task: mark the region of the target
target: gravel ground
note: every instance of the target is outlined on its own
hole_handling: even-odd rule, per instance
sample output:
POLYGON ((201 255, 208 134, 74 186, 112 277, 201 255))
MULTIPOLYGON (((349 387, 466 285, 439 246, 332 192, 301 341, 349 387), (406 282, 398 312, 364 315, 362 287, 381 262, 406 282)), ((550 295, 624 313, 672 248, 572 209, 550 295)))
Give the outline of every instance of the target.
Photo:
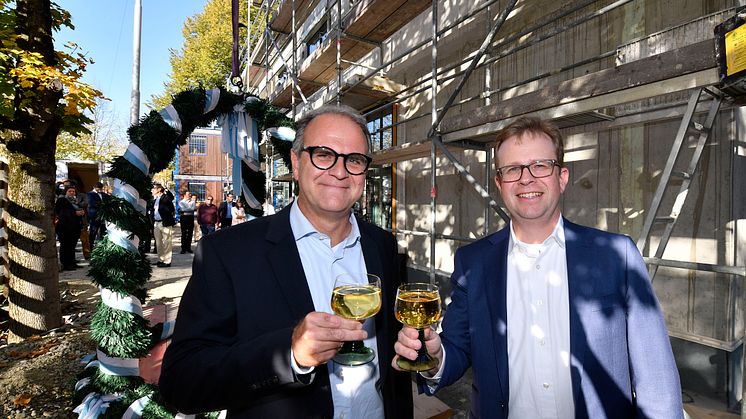
MULTIPOLYGON (((80 361, 84 356, 95 351, 95 345, 89 338, 88 327, 97 299, 92 296, 97 290, 90 284, 82 281, 78 283, 61 283, 63 317, 66 323, 61 328, 38 337, 33 337, 16 344, 7 344, 7 330, 3 330, 0 336, 0 416, 4 418, 70 418, 78 416, 72 413, 72 403, 73 389, 77 374, 82 370, 83 366, 80 361)), ((3 310, 4 319, 0 326, 7 329, 7 312, 3 310)))

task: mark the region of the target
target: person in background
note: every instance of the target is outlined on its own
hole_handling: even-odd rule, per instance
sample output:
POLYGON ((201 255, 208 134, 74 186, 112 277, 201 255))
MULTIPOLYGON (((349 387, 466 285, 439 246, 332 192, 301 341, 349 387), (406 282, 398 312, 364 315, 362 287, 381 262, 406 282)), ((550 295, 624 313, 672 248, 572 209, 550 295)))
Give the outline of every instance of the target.
POLYGON ((213 203, 213 197, 208 195, 205 201, 201 204, 199 206, 197 210, 197 221, 200 227, 201 234, 203 237, 215 232, 218 221, 218 213, 217 208, 213 203))
POLYGON ((194 229, 196 205, 196 201, 192 199, 192 195, 188 190, 184 195, 183 199, 179 201, 179 207, 181 235, 181 254, 192 253, 191 245, 194 229))
POLYGON ((400 281, 395 236, 373 225, 355 219, 349 209, 362 193, 370 157, 370 142, 365 119, 350 107, 326 106, 311 112, 297 123, 297 134, 291 155, 294 180, 299 182, 300 194, 296 202, 274 216, 263 217, 203 237, 196 250, 192 276, 183 294, 172 341, 164 356, 159 385, 164 400, 185 413, 228 409, 227 417, 256 418, 366 418, 408 419, 413 417, 411 376, 388 368, 399 326, 394 317, 394 298, 400 281), (368 273, 380 276, 382 307, 374 317, 362 323, 331 314, 331 297, 335 276, 344 273, 368 273), (365 340, 367 346, 375 348, 376 358, 367 364, 347 367, 331 361, 344 341, 365 340))
POLYGON ((173 202, 169 195, 165 193, 164 187, 159 184, 154 184, 152 189, 153 197, 153 212, 154 236, 159 260, 156 264, 157 267, 170 267, 172 258, 172 249, 173 227, 175 224, 175 210, 173 202))
POLYGON ((232 213, 232 225, 236 225, 247 221, 246 214, 244 209, 243 204, 239 198, 234 204, 233 208, 231 209, 232 213))
POLYGON ((202 205, 203 201, 197 199, 197 196, 193 194, 192 197, 192 201, 195 207, 195 214, 193 234, 193 243, 197 243, 202 236, 200 226, 197 221, 197 215, 200 205, 202 205))
POLYGON ((109 196, 103 191, 103 182, 96 182, 92 191, 87 193, 88 207, 89 237, 91 248, 95 247, 95 242, 102 240, 106 230, 104 222, 98 218, 100 205, 101 206, 109 196))
MULTIPOLYGON (((512 219, 507 227, 456 251, 451 300, 444 317, 440 335, 429 329, 425 329, 427 351, 440 362, 438 367, 419 376, 420 390, 430 394, 457 381, 470 366, 474 372, 470 415, 476 418, 616 418, 683 419, 680 383, 663 315, 639 251, 629 237, 578 225, 561 216, 560 201, 569 179, 569 170, 563 163, 563 139, 557 127, 536 118, 522 116, 499 132, 495 145, 496 185, 512 219)), ((394 348, 398 355, 413 360, 421 345, 416 330, 404 327, 394 348)))
POLYGON ((221 202, 218 208, 218 213, 219 221, 218 228, 226 228, 232 225, 232 209, 234 205, 234 196, 232 193, 228 193, 224 202, 221 202))
POLYGON ((83 226, 82 219, 86 211, 78 205, 77 194, 77 188, 72 184, 68 183, 64 188, 65 194, 57 198, 54 209, 55 219, 55 229, 60 243, 59 254, 59 259, 62 266, 61 270, 74 270, 81 267, 77 263, 75 259, 75 248, 79 239, 81 230, 83 226))

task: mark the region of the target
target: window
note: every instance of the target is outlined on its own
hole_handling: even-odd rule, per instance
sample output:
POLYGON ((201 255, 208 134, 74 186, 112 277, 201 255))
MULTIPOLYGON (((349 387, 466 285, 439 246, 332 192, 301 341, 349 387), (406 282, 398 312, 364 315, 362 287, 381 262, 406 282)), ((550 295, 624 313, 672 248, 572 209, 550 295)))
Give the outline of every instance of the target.
MULTIPOLYGON (((393 222, 393 169, 391 164, 371 167, 367 172, 365 194, 361 202, 363 217, 369 221, 385 229, 391 229, 393 222)), ((394 126, 395 120, 396 105, 390 106, 369 116, 367 126, 371 136, 371 152, 375 152, 392 147, 395 143, 396 130, 394 126)))
POLYGON ((313 52, 321 46, 328 36, 327 22, 325 20, 316 32, 308 38, 308 40, 306 43, 306 56, 310 56, 313 52))
POLYGON ((207 155, 207 136, 203 135, 190 135, 188 143, 188 155, 207 155))
POLYGON ((206 191, 205 183, 199 182, 188 182, 188 191, 193 195, 197 197, 197 200, 202 201, 205 199, 206 191))
POLYGON ((367 125, 371 135, 372 147, 372 152, 378 151, 392 147, 394 143, 394 133, 392 109, 388 109, 375 116, 370 118, 367 125))

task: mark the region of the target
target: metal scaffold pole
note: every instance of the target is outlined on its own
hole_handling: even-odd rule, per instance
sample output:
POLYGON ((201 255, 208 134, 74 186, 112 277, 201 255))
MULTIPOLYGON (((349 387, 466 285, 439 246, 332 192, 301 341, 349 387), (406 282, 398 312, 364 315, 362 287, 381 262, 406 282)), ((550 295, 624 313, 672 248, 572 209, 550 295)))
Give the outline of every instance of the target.
MULTIPOLYGON (((430 282, 435 284, 435 251, 436 229, 436 200, 437 196, 436 171, 436 146, 433 141, 431 145, 431 152, 430 156, 431 166, 431 190, 430 233, 430 282)), ((432 65, 431 103, 431 113, 433 126, 437 126, 437 121, 438 117, 437 112, 437 37, 438 16, 437 9, 437 0, 432 0, 432 47, 431 51, 432 65)))

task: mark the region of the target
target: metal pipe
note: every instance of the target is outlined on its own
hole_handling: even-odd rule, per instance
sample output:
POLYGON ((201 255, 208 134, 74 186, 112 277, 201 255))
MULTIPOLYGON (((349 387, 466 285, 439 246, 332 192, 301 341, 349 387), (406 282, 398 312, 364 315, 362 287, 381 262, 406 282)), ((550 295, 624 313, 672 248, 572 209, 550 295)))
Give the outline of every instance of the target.
POLYGON ((132 79, 131 101, 130 118, 130 125, 134 125, 138 123, 139 118, 140 98, 140 55, 141 49, 141 24, 142 20, 141 15, 142 9, 141 0, 135 0, 134 11, 133 40, 133 56, 132 79))
MULTIPOLYGON (((477 53, 473 58, 469 66, 462 76, 453 92, 451 94, 443 108, 438 114, 429 131, 427 137, 432 138, 435 134, 438 126, 449 109, 456 97, 461 91, 466 82, 491 43, 498 31, 506 20, 508 15, 513 9, 518 0, 510 0, 510 2, 497 18, 497 22, 484 40, 477 53)), ((435 80, 435 73, 433 77, 435 80)))
POLYGON ((341 104, 341 91, 342 77, 341 54, 341 34, 342 30, 341 13, 341 0, 337 0, 337 20, 336 43, 336 69, 337 75, 336 98, 336 104, 339 105, 341 104))
MULTIPOLYGON (((431 192, 430 231, 430 282, 435 284, 435 251, 436 229, 436 209, 437 187, 436 164, 437 164, 435 144, 431 144, 430 163, 431 161, 431 192)), ((437 120, 437 40, 438 36, 437 25, 438 21, 437 0, 432 0, 432 24, 431 69, 433 82, 431 84, 431 113, 433 125, 437 120)))
MULTIPOLYGON (((492 0, 475 9, 462 17, 452 24, 439 31, 436 35, 439 36, 451 29, 459 25, 471 17, 477 14, 490 5, 498 1, 499 0, 492 0)), ((427 38, 413 46, 398 56, 384 63, 380 66, 380 70, 396 62, 422 47, 431 43, 432 41, 432 36, 427 38)), ((371 73, 355 83, 351 87, 352 89, 372 76, 372 73, 371 73)))
MULTIPOLYGON (((291 26, 292 30, 291 29, 292 55, 291 53, 293 75, 297 75, 297 40, 295 6, 295 0, 292 0, 291 26)), ((295 89, 302 89, 296 83, 296 79, 294 76, 293 81, 293 90, 291 95, 291 99, 292 119, 295 120, 296 114, 296 104, 295 89)))

